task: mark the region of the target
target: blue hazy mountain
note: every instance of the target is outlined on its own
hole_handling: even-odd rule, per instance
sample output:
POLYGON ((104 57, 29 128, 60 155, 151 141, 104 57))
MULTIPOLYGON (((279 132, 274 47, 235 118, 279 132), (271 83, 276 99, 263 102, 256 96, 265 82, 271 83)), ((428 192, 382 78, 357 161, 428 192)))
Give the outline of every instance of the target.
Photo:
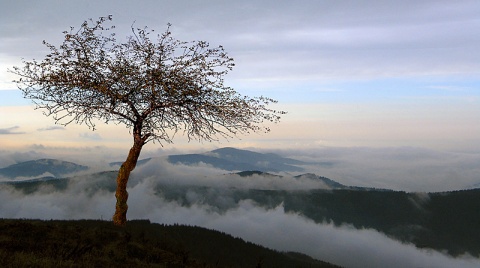
POLYGON ((293 159, 282 157, 276 154, 270 153, 259 153, 247 150, 236 149, 229 147, 218 149, 206 153, 198 154, 169 155, 168 162, 175 164, 196 165, 203 163, 213 166, 213 167, 229 171, 238 171, 255 170, 265 172, 279 172, 283 171, 288 172, 300 172, 304 170, 300 165, 304 165, 308 163, 293 159))
POLYGON ((80 165, 70 162, 53 159, 38 159, 40 160, 35 160, 23 162, 11 165, 7 167, 0 169, 0 176, 8 178, 25 177, 36 177, 41 176, 47 172, 55 177, 61 177, 73 173, 86 170, 89 168, 86 166, 80 165))
MULTIPOLYGON (((168 155, 167 160, 173 164, 196 165, 203 163, 219 169, 230 171, 250 171, 273 172, 300 172, 304 171, 303 165, 310 164, 326 166, 332 166, 333 162, 310 163, 280 156, 272 153, 260 153, 247 150, 226 147, 203 153, 195 154, 190 154, 168 155)), ((146 158, 138 161, 137 166, 143 165, 149 162, 152 158, 146 158)), ((120 161, 110 163, 110 166, 114 167, 118 167, 124 162, 120 161)))

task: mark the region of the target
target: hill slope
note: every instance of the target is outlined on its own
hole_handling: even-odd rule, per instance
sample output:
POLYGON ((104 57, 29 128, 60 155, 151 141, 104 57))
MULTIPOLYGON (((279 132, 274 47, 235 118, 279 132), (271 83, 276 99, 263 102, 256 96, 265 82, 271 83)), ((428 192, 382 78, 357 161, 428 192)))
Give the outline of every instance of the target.
POLYGON ((89 220, 79 221, 48 221, 26 220, 12 220, 0 219, 0 266, 7 267, 187 267, 338 267, 298 253, 284 253, 271 250, 219 232, 197 227, 176 225, 172 226, 153 224, 148 221, 129 221, 126 228, 116 227, 110 222, 89 220))

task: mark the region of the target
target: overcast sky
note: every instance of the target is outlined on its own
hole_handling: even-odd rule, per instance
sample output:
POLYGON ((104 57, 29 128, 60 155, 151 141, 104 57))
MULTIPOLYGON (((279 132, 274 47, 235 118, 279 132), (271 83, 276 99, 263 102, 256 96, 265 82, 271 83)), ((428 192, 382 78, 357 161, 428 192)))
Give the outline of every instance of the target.
MULTIPOLYGON (((235 60, 236 67, 226 78, 226 83, 244 94, 251 96, 265 95, 280 100, 276 107, 289 111, 280 124, 272 127, 272 132, 266 135, 251 135, 219 144, 192 144, 188 148, 224 146, 268 148, 288 147, 297 149, 327 146, 359 146, 382 147, 412 146, 445 150, 480 152, 480 26, 480 1, 277 1, 102 1, 18 0, 0 2, 0 146, 11 149, 44 146, 59 148, 97 147, 101 146, 124 149, 130 147, 130 138, 127 130, 121 126, 100 125, 94 133, 85 127, 70 125, 65 128, 54 126, 53 120, 44 116, 23 99, 11 80, 16 78, 6 70, 14 66, 21 66, 21 59, 42 59, 47 52, 42 40, 58 45, 62 40, 62 32, 72 26, 78 27, 84 20, 111 14, 119 36, 129 35, 132 23, 161 31, 171 22, 173 35, 182 40, 207 40, 213 46, 222 45, 235 60)), ((177 135, 176 143, 168 147, 186 147, 184 140, 177 135)))

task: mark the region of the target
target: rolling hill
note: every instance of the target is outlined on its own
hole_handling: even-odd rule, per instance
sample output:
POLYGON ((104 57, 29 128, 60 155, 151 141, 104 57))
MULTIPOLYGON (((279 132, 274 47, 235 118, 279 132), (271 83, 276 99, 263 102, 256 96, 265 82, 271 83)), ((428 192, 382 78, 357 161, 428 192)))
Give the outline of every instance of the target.
POLYGON ((12 178, 21 177, 36 177, 41 176, 46 174, 50 174, 54 177, 60 177, 65 176, 69 174, 87 170, 88 167, 70 162, 53 159, 38 159, 40 160, 35 160, 23 162, 11 165, 7 167, 0 169, 0 177, 12 178))
POLYGON ((227 147, 200 154, 194 154, 172 155, 168 157, 169 162, 174 164, 197 165, 201 163, 207 164, 217 168, 229 171, 235 171, 256 170, 266 172, 278 172, 283 171, 287 172, 296 171, 301 171, 305 170, 297 165, 303 165, 307 163, 295 159, 285 158, 275 154, 269 153, 260 153, 227 147))
MULTIPOLYGON (((300 172, 305 170, 301 166, 309 163, 293 159, 282 157, 276 154, 270 153, 260 153, 247 150, 243 150, 229 147, 226 147, 203 153, 197 154, 188 154, 170 155, 166 158, 170 163, 175 164, 191 165, 196 166, 202 164, 206 164, 216 168, 228 171, 243 171, 256 170, 264 172, 300 172)), ((143 165, 149 162, 152 158, 146 158, 138 161, 137 166, 143 165)), ((120 161, 110 163, 110 166, 115 167, 119 166, 123 163, 120 161)), ((324 163, 316 163, 320 165, 331 165, 332 163, 326 162, 324 163)))

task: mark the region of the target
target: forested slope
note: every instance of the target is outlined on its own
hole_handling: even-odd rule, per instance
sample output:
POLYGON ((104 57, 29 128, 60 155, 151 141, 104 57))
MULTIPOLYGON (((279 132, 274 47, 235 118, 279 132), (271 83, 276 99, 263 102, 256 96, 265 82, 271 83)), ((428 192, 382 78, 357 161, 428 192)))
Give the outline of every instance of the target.
POLYGON ((271 250, 219 232, 198 227, 175 225, 166 225, 154 224, 144 220, 140 221, 129 221, 126 228, 116 227, 112 222, 93 220, 71 221, 49 221, 0 219, 0 267, 7 267, 338 267, 298 253, 284 253, 271 250))

